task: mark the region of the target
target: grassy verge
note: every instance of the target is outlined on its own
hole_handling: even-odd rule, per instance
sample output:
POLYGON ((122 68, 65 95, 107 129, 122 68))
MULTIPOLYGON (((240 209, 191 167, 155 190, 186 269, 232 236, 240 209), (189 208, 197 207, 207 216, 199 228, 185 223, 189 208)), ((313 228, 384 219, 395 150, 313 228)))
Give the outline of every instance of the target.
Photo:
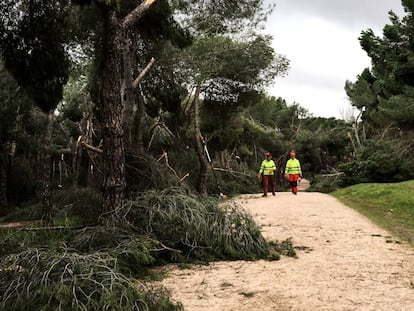
POLYGON ((376 223, 414 246, 414 180, 404 182, 385 184, 374 183, 360 184, 352 186, 330 193, 342 202, 366 216, 376 223))

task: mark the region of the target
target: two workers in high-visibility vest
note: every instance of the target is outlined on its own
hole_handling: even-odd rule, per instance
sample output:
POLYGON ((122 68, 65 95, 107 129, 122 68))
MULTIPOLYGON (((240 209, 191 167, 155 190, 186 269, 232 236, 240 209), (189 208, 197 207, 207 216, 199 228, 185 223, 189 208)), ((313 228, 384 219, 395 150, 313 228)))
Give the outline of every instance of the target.
MULTIPOLYGON (((275 178, 276 166, 274 162, 270 153, 266 151, 265 155, 265 159, 262 161, 258 176, 258 180, 262 178, 263 184, 263 196, 266 197, 267 196, 269 185, 271 188, 272 194, 275 195, 275 178)), ((300 162, 296 157, 296 152, 292 149, 289 154, 290 158, 286 163, 284 175, 288 179, 291 189, 292 193, 296 195, 298 191, 297 186, 297 182, 301 180, 302 174, 300 162)))

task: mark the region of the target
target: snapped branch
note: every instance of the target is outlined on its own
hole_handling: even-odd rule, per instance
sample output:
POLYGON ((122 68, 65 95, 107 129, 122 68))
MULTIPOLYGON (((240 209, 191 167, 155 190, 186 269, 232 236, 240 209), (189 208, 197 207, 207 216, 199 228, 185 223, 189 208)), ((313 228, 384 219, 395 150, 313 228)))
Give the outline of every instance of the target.
POLYGON ((140 19, 152 5, 153 3, 157 1, 158 0, 145 0, 132 11, 125 17, 122 23, 122 28, 127 29, 137 23, 140 19))
POLYGON ((134 89, 137 88, 137 87, 141 81, 142 81, 144 77, 150 70, 154 64, 155 63, 155 59, 152 57, 150 61, 145 67, 134 81, 132 85, 134 89))

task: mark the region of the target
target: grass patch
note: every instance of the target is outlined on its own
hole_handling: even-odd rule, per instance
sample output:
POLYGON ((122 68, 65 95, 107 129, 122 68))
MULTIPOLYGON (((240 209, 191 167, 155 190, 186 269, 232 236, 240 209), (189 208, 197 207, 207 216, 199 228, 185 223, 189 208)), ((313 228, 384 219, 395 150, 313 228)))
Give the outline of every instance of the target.
POLYGON ((330 193, 336 198, 369 218, 376 223, 414 246, 414 180, 404 182, 383 184, 379 183, 369 183, 355 185, 330 193))

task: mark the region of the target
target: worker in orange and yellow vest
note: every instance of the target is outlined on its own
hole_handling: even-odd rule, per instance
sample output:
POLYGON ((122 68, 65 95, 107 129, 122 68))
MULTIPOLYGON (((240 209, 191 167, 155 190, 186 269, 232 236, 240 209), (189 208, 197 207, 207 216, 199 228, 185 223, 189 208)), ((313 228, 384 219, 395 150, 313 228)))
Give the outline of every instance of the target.
POLYGON ((266 197, 268 192, 268 188, 269 184, 271 186, 272 194, 275 195, 275 178, 274 174, 276 170, 276 166, 273 160, 272 161, 272 156, 269 152, 265 152, 265 159, 262 161, 258 176, 259 181, 263 175, 263 190, 264 194, 261 196, 266 197))
POLYGON ((285 172, 285 176, 288 180, 293 194, 296 195, 298 191, 297 186, 298 181, 300 182, 302 178, 302 172, 300 162, 296 157, 296 153, 295 150, 291 150, 289 154, 290 155, 290 159, 286 162, 285 172))

